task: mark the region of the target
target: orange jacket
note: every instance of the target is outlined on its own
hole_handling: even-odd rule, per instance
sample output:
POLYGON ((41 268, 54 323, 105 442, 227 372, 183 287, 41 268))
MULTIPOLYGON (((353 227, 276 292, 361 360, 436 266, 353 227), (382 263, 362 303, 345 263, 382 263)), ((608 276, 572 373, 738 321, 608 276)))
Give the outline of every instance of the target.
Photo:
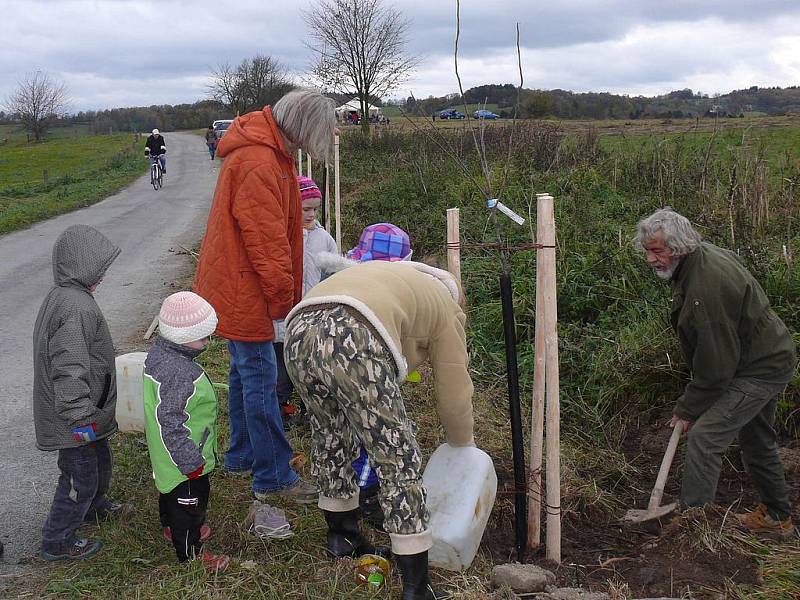
POLYGON ((261 110, 236 118, 219 143, 216 155, 226 158, 220 171, 203 241, 193 289, 214 307, 218 316, 217 334, 229 340, 258 342, 274 340, 273 320, 282 319, 301 298, 303 277, 303 245, 301 201, 294 158, 287 153, 282 136, 268 106, 261 110))

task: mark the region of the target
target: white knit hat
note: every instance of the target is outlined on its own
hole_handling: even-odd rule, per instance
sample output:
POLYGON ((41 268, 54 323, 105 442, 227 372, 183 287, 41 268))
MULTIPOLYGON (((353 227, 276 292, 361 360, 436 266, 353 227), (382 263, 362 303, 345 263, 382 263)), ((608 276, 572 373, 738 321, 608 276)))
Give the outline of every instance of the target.
POLYGON ((164 300, 159 315, 159 331, 161 336, 167 340, 177 344, 184 344, 202 339, 214 333, 217 325, 217 315, 212 306, 203 298, 193 292, 183 291, 172 294, 164 300))

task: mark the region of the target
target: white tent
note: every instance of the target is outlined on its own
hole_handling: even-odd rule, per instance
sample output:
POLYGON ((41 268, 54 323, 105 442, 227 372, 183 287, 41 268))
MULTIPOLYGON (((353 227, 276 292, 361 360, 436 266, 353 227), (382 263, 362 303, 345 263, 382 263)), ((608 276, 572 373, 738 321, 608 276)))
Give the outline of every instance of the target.
MULTIPOLYGON (((352 113, 361 114, 361 106, 358 98, 353 98, 352 100, 336 108, 336 115, 340 120, 345 118, 352 113)), ((381 114, 381 108, 370 104, 368 107, 369 116, 376 116, 381 114)))

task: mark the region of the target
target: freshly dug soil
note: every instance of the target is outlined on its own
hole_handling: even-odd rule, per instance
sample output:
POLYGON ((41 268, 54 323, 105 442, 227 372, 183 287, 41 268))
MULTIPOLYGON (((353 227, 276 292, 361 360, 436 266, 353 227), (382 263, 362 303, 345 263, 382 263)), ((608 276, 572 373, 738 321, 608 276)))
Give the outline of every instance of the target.
MULTIPOLYGON (((759 499, 743 466, 738 448, 730 449, 724 462, 717 492, 718 507, 667 516, 664 520, 634 525, 621 525, 617 520, 624 514, 599 514, 595 511, 571 512, 565 515, 562 524, 562 565, 549 565, 557 573, 558 585, 603 589, 609 580, 627 583, 634 597, 679 597, 689 590, 695 598, 715 598, 727 583, 757 586, 759 582, 756 561, 735 543, 720 544, 714 534, 731 526, 732 516, 726 512, 741 512, 753 508, 759 499)), ((622 449, 628 462, 641 472, 634 485, 616 492, 628 496, 619 500, 625 508, 645 508, 671 431, 662 425, 667 419, 663 419, 630 431, 625 440, 622 449)), ((510 461, 497 461, 499 484, 498 500, 483 540, 483 548, 496 563, 516 559, 514 547, 513 475, 510 471, 510 461)), ((794 508, 794 522, 800 524, 800 441, 786 439, 780 451, 794 508)), ((680 447, 667 483, 663 504, 676 500, 679 494, 684 452, 680 447)), ((548 567, 543 550, 525 557, 526 561, 548 567)))

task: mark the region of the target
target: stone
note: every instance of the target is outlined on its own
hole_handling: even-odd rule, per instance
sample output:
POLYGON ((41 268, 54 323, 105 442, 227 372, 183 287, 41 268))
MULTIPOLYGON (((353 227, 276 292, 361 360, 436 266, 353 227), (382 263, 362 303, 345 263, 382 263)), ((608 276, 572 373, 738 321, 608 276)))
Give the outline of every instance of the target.
POLYGON ((609 600, 609 595, 604 592, 597 592, 587 591, 580 588, 559 588, 543 597, 547 600, 609 600))
POLYGON ((492 582, 495 587, 507 586, 516 593, 528 594, 545 591, 546 586, 555 583, 555 576, 552 572, 537 566, 528 564, 509 563, 495 566, 492 571, 492 582))

